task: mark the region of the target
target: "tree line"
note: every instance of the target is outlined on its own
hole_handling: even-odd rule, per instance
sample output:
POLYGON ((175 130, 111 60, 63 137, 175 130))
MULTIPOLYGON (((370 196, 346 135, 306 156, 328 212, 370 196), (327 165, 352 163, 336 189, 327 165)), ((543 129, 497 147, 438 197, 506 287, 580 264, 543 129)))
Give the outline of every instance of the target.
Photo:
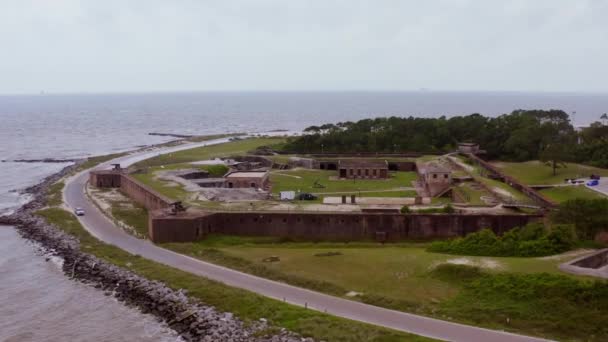
POLYGON ((552 163, 555 168, 563 161, 580 162, 602 167, 608 167, 608 124, 604 114, 601 120, 578 132, 572 125, 568 114, 561 110, 517 110, 494 118, 476 114, 463 116, 431 118, 409 117, 382 117, 357 121, 307 127, 303 136, 289 139, 282 149, 286 151, 301 153, 343 152, 447 152, 455 150, 459 142, 476 142, 486 151, 487 158, 511 161, 523 161, 539 159, 552 163))

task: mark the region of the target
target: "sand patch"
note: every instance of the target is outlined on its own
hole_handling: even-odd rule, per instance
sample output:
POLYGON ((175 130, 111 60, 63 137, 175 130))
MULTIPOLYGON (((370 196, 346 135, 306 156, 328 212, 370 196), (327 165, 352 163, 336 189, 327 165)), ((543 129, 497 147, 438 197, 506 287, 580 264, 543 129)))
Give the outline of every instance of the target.
MULTIPOLYGON (((488 258, 473 259, 464 257, 459 258, 447 259, 444 263, 458 265, 463 265, 483 268, 488 269, 500 269, 504 268, 504 265, 494 259, 488 258)), ((442 263, 440 262, 433 264, 432 269, 442 263)))

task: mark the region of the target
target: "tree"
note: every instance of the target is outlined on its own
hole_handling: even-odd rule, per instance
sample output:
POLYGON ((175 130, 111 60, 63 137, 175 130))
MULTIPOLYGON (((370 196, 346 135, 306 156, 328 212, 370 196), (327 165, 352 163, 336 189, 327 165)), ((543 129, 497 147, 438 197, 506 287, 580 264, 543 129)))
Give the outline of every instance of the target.
POLYGON ((605 126, 606 124, 606 123, 608 120, 608 113, 605 113, 601 115, 600 118, 602 121, 605 126))
POLYGON ((557 169, 567 167, 565 161, 568 160, 569 155, 565 144, 557 143, 550 143, 540 154, 540 160, 546 164, 552 166, 553 176, 557 175, 557 169))

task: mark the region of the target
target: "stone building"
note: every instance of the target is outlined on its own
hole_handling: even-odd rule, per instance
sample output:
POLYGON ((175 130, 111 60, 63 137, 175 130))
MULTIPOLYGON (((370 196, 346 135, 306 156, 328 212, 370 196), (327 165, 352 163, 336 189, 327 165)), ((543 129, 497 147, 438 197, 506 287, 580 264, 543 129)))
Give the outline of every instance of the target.
POLYGON ((372 160, 350 159, 339 160, 337 167, 340 178, 355 179, 384 179, 388 178, 388 164, 386 160, 372 160))
POLYGON ((452 182, 452 174, 451 170, 435 162, 428 162, 430 163, 418 164, 418 172, 430 196, 433 197, 440 195, 450 189, 452 182))
POLYGON ((258 188, 266 190, 270 187, 269 176, 269 171, 235 171, 227 173, 224 177, 225 179, 225 188, 258 188))
POLYGON ((113 188, 121 186, 121 178, 122 170, 119 164, 114 164, 114 168, 110 170, 97 170, 89 172, 89 183, 93 186, 100 188, 113 188))
POLYGON ((475 143, 472 143, 462 142, 458 144, 458 151, 462 153, 472 153, 474 154, 479 152, 479 145, 475 143))

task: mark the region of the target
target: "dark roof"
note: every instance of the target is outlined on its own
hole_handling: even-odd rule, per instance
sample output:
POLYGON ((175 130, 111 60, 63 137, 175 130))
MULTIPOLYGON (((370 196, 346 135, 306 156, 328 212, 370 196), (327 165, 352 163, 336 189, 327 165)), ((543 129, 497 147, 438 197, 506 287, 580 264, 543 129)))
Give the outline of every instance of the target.
POLYGON ((351 159, 342 159, 344 160, 339 160, 338 164, 340 168, 388 168, 388 164, 386 160, 373 160, 351 159))

